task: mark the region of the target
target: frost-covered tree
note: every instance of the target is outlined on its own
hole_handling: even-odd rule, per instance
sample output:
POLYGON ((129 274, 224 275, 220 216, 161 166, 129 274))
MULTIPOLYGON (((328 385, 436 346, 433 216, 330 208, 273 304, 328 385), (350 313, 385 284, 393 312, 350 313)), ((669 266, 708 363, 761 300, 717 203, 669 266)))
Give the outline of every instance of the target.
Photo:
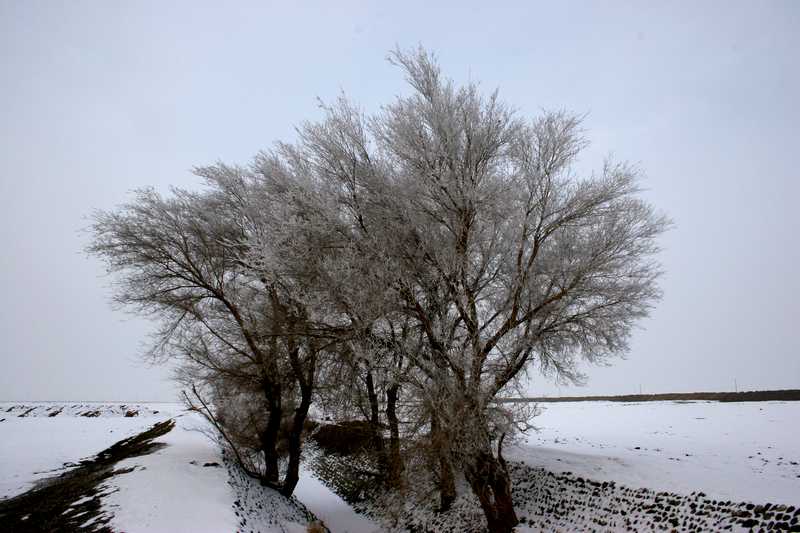
POLYGON ((495 401, 531 364, 566 379, 577 379, 576 360, 598 361, 625 351, 632 326, 659 296, 656 239, 669 222, 638 196, 638 171, 628 164, 608 162, 599 174, 579 179, 572 166, 585 143, 578 118, 563 112, 547 113, 531 121, 523 121, 494 94, 483 95, 475 83, 460 87, 443 77, 433 58, 421 50, 412 54, 394 53, 390 59, 404 70, 414 93, 398 99, 373 117, 366 117, 344 98, 328 109, 325 121, 303 127, 295 152, 317 178, 335 185, 340 218, 348 227, 348 248, 356 251, 362 274, 356 278, 361 283, 379 281, 382 307, 409 319, 425 341, 424 349, 407 355, 421 377, 417 380, 435 418, 433 425, 448 445, 446 460, 462 470, 483 508, 491 531, 508 531, 518 522, 512 506, 510 482, 501 451, 502 436, 512 429, 507 412, 495 401))
MULTIPOLYGON (((411 427, 427 429, 438 464, 443 509, 455 498, 454 470, 462 472, 482 507, 491 532, 508 532, 517 524, 502 445, 519 421, 499 400, 532 368, 566 379, 579 379, 578 360, 600 361, 625 351, 632 327, 659 297, 656 239, 670 224, 638 195, 639 171, 626 163, 607 162, 600 173, 577 177, 573 164, 586 143, 577 116, 555 111, 526 122, 492 93, 485 96, 474 82, 461 87, 443 77, 434 58, 422 50, 393 53, 389 59, 403 70, 412 91, 369 117, 344 97, 324 108, 324 119, 298 127, 298 140, 261 153, 247 169, 220 165, 199 170, 212 191, 197 195, 179 191, 168 201, 147 192, 121 211, 97 216, 92 251, 108 259, 111 268, 124 274, 118 300, 158 314, 163 320, 162 340, 178 340, 175 350, 184 350, 189 370, 226 398, 262 390, 270 413, 276 409, 269 399, 288 397, 295 407, 292 466, 299 461, 300 431, 319 376, 363 376, 371 418, 380 427, 380 410, 390 423, 390 457, 399 456, 398 396, 403 395, 411 427)), ((386 462, 395 477, 402 476, 401 462, 386 462)), ((340 397, 337 402, 354 405, 357 399, 340 397)), ((241 408, 233 419, 245 426, 241 408)), ((337 396, 326 393, 315 401, 337 396)))
POLYGON ((491 531, 509 531, 517 522, 512 506, 509 477, 498 445, 492 448, 493 437, 507 431, 494 401, 531 363, 572 378, 577 357, 595 361, 624 351, 634 321, 644 316, 659 294, 656 283, 660 270, 652 255, 657 251, 655 240, 669 222, 637 195, 637 170, 626 164, 608 162, 599 175, 579 179, 571 167, 584 144, 578 119, 565 113, 549 113, 528 123, 521 120, 493 94, 484 97, 474 83, 460 88, 444 78, 430 56, 421 51, 412 55, 394 54, 392 59, 404 69, 415 93, 392 104, 373 123, 376 141, 391 164, 388 192, 399 207, 385 253, 397 259, 402 274, 394 285, 410 316, 414 317, 427 338, 430 358, 416 363, 430 377, 431 401, 436 404, 441 427, 451 438, 454 457, 481 503, 491 531))
POLYGON ((296 287, 300 274, 290 278, 268 259, 270 254, 281 253, 282 240, 264 239, 264 235, 278 235, 284 230, 264 208, 281 198, 240 169, 219 165, 195 170, 210 186, 201 194, 176 189, 167 199, 151 190, 140 190, 132 201, 114 211, 94 213, 93 240, 88 250, 105 260, 109 270, 117 275, 115 301, 154 318, 159 326, 149 355, 177 362, 178 377, 192 392, 186 399, 213 423, 247 472, 289 496, 298 481, 302 432, 312 398, 318 360, 335 331, 322 331, 315 323, 296 287), (281 455, 289 459, 282 480, 279 466, 281 455))

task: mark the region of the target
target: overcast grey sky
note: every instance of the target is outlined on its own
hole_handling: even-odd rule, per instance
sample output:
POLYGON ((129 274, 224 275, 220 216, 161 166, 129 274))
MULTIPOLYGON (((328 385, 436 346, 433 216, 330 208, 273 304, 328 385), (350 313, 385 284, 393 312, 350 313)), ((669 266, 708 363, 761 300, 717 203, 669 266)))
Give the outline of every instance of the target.
MULTIPOLYGON (((739 388, 800 388, 799 294, 800 190, 797 159, 800 154, 800 2, 517 2, 513 3, 343 2, 235 2, 223 7, 197 2, 36 2, 1 0, 0 13, 0 400, 172 400, 176 396, 165 368, 149 368, 137 359, 149 324, 109 307, 109 282, 97 260, 84 256, 86 216, 95 208, 112 208, 137 187, 197 186, 189 168, 219 160, 242 163, 278 139, 291 140, 295 123, 320 116, 314 98, 329 100, 342 90, 371 112, 404 89, 401 74, 384 60, 388 49, 422 44, 437 53, 446 73, 458 80, 477 79, 528 115, 553 107, 588 113, 585 123, 591 142, 580 168, 597 168, 607 154, 639 163, 647 171, 647 197, 674 218, 677 226, 663 239, 664 299, 636 333, 628 359, 607 368, 588 368, 589 386, 559 391, 567 394, 653 392, 732 389, 736 378, 739 388)), ((538 378, 530 385, 533 394, 559 392, 538 378)))

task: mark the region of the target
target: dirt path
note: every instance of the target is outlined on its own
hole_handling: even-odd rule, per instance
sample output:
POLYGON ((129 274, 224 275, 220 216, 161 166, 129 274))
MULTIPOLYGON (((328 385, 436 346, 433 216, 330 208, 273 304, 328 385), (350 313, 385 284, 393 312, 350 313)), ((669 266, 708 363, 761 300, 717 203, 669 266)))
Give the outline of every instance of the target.
POLYGON ((6 530, 15 532, 72 531, 111 532, 107 525, 108 518, 100 516, 101 498, 105 493, 101 492, 101 483, 112 476, 130 471, 132 469, 114 470, 116 463, 127 458, 150 454, 164 445, 152 441, 172 430, 175 424, 173 419, 156 424, 144 432, 116 443, 92 458, 81 461, 79 465, 56 476, 39 481, 33 488, 22 494, 0 501, 0 522, 6 530))

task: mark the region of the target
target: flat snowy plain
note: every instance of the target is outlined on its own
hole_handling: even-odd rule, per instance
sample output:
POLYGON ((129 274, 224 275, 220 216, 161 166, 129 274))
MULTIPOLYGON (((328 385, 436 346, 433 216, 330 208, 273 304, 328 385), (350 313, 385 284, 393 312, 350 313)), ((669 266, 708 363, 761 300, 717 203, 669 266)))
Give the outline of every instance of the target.
MULTIPOLYGON (((726 500, 799 504, 800 495, 800 402, 719 403, 715 402, 578 402, 541 404, 543 412, 534 422, 539 429, 505 451, 508 458, 556 472, 568 472, 598 481, 614 481, 622 485, 687 494, 697 490, 726 500)), ((106 404, 96 416, 86 416, 84 407, 64 410, 56 416, 48 416, 58 404, 26 404, 39 410, 20 417, 25 410, 9 409, 17 404, 0 404, 0 499, 27 491, 36 480, 51 475, 67 463, 75 463, 166 418, 177 417, 175 429, 156 440, 168 445, 148 455, 125 460, 116 467, 133 467, 133 471, 111 478, 103 508, 114 517, 110 524, 121 531, 230 531, 241 527, 244 514, 234 503, 243 499, 242 481, 232 482, 226 468, 202 465, 223 461, 217 444, 197 430, 204 422, 175 404, 146 404, 135 417, 125 417, 122 410, 106 404)), ((296 496, 334 532, 364 533, 379 530, 379 525, 354 513, 350 507, 305 469, 296 496)), ((302 517, 274 525, 268 514, 281 503, 250 491, 249 498, 261 510, 249 511, 247 528, 263 531, 305 531, 302 517)))
POLYGON ((522 445, 509 449, 508 457, 555 472, 567 472, 598 481, 612 481, 634 488, 642 488, 686 494, 699 490, 714 498, 769 503, 800 504, 800 402, 682 402, 664 401, 633 403, 611 402, 569 402, 540 404, 543 413, 533 421, 540 430, 527 436, 522 445))

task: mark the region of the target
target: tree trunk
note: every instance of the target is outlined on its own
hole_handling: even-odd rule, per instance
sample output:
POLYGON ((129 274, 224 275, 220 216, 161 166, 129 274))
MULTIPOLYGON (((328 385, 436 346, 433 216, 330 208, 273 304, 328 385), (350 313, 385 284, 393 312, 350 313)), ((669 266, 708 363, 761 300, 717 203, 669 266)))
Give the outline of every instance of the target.
POLYGON ((373 446, 377 453, 382 469, 386 469, 387 461, 382 434, 382 430, 380 426, 379 407, 378 396, 374 384, 373 376, 371 370, 367 370, 366 379, 367 390, 370 407, 370 424, 373 435, 373 446))
POLYGON ((440 512, 445 512, 449 510, 456 498, 455 478, 449 452, 446 436, 440 427, 440 423, 437 416, 431 412, 431 435, 434 452, 439 462, 439 470, 440 512))
POLYGON ((369 424, 372 431, 372 446, 378 456, 378 466, 381 472, 387 472, 389 460, 386 454, 386 448, 383 444, 383 430, 381 429, 380 408, 378 404, 378 394, 375 388, 375 382, 372 377, 372 370, 367 370, 367 375, 366 379, 367 385, 367 396, 369 399, 369 424))
POLYGON ((295 410, 292 424, 288 441, 289 447, 289 460, 286 475, 280 493, 287 497, 291 496, 299 480, 299 470, 302 448, 302 435, 309 408, 311 403, 312 393, 312 387, 301 385, 301 400, 299 405, 295 410))
POLYGON ((279 459, 277 449, 277 444, 282 415, 281 393, 281 389, 280 385, 274 385, 264 384, 264 392, 267 402, 269 418, 265 429, 260 436, 260 441, 265 462, 265 480, 273 484, 278 483, 279 477, 279 459))
POLYGON ((502 457, 496 459, 490 451, 483 451, 478 454, 473 463, 466 468, 465 474, 473 492, 478 498, 487 520, 488 531, 492 533, 510 533, 519 522, 514 510, 511 492, 511 482, 502 457))
POLYGON ((394 488, 400 488, 403 484, 404 465, 400 450, 399 423, 396 412, 396 407, 399 390, 399 385, 395 384, 387 389, 387 404, 386 413, 390 431, 390 438, 388 460, 388 485, 394 488))

